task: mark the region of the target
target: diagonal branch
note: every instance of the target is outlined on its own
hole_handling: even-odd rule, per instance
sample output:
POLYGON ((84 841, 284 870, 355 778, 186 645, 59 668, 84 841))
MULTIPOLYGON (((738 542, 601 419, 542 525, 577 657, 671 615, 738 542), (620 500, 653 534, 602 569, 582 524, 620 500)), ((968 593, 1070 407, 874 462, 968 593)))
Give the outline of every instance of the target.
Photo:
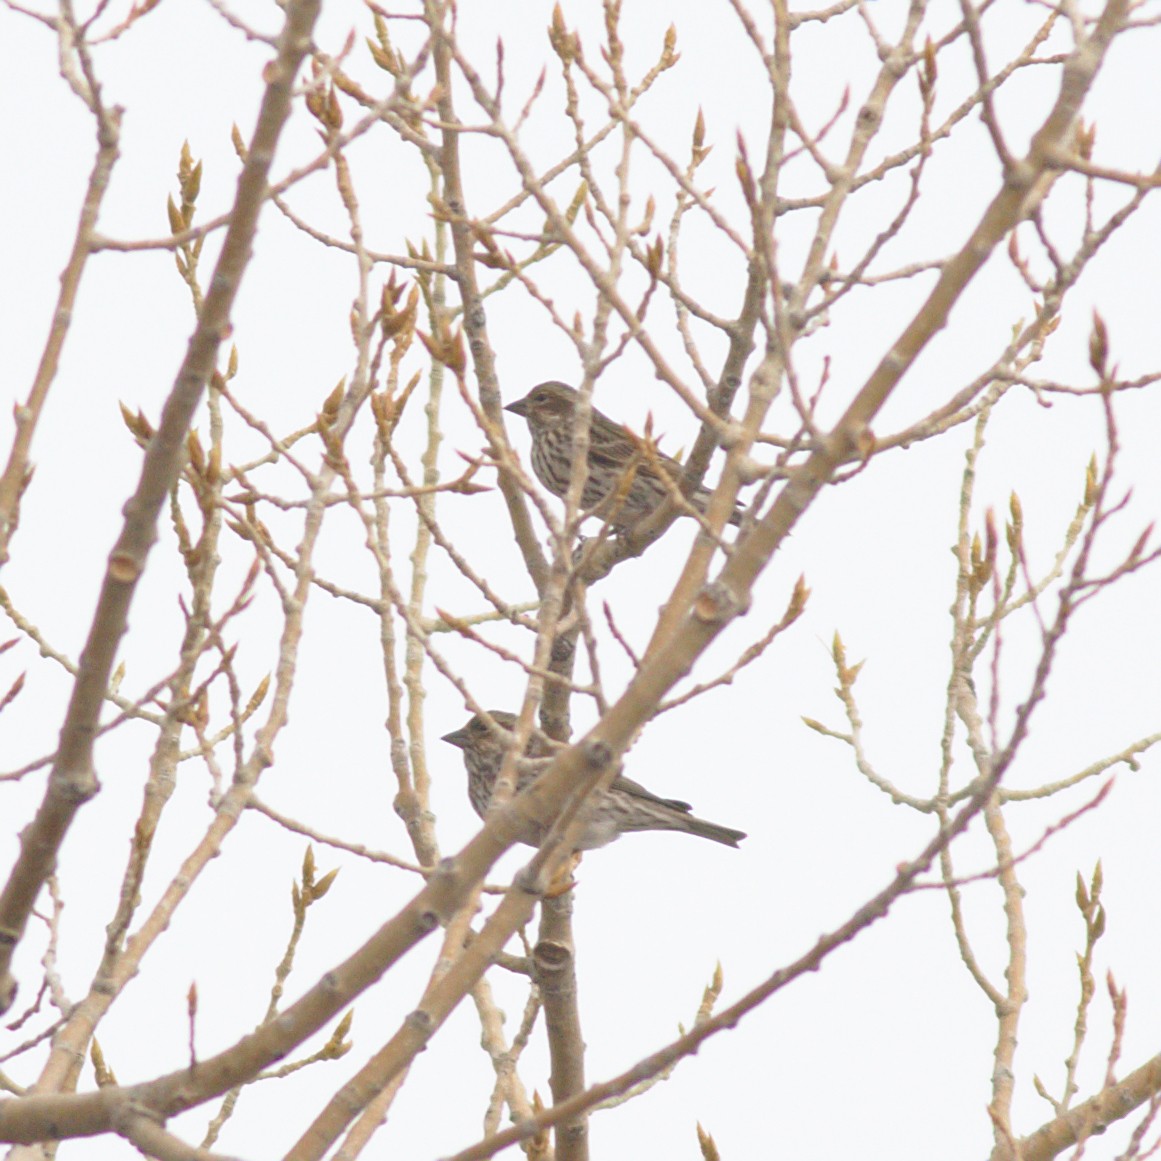
POLYGON ((119 151, 120 110, 96 104, 98 152, 88 183, 72 251, 60 279, 61 286, 49 333, 27 401, 14 409, 16 430, 8 462, 0 481, 0 564, 7 561, 10 542, 18 524, 20 499, 30 476, 29 459, 33 436, 51 386, 55 378, 70 325, 82 276, 89 257, 93 253, 97 218, 119 151))
POLYGON ((93 765, 93 741, 119 642, 127 627, 128 611, 156 535, 158 515, 184 463, 186 433, 214 366, 222 339, 228 333, 231 309, 249 259, 277 142, 290 112, 293 80, 308 48, 320 0, 298 0, 288 5, 278 53, 267 69, 267 85, 250 148, 240 176, 234 211, 201 316, 144 459, 138 488, 125 506, 125 523, 110 556, 98 603, 60 736, 60 743, 43 800, 31 824, 22 832, 20 853, 0 897, 0 1012, 9 1008, 17 986, 10 969, 13 952, 23 934, 33 906, 79 807, 95 795, 99 787, 93 765))
MULTIPOLYGON (((506 439, 494 354, 487 328, 487 318, 477 280, 472 231, 469 223, 460 162, 459 123, 452 100, 453 88, 450 75, 451 49, 448 32, 444 29, 445 7, 429 0, 427 19, 433 35, 433 57, 440 89, 439 110, 444 127, 438 156, 443 185, 442 196, 451 214, 451 232, 455 257, 453 276, 458 286, 462 305, 463 323, 474 364, 481 407, 496 429, 493 439, 506 439)), ((536 537, 526 502, 517 480, 501 465, 498 478, 499 486, 508 509, 516 539, 535 587, 542 596, 548 581, 548 567, 536 537)))
MULTIPOLYGON (((1161 1054, 1157 1054, 1120 1082, 1106 1088, 1081 1104, 1072 1108, 1017 1142, 1017 1154, 1022 1161, 1048 1161, 1084 1139, 1100 1133, 1161 1092, 1161 1054)), ((997 1159, 1007 1157, 1003 1147, 998 1145, 992 1156, 997 1159)))

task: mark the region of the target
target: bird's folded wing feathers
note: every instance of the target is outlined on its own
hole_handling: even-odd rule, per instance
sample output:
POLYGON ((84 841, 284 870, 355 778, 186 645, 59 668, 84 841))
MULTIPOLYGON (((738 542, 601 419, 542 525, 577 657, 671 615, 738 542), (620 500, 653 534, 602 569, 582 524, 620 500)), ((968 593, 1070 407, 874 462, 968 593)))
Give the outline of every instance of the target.
POLYGON ((632 795, 639 798, 664 805, 685 813, 691 812, 692 808, 691 804, 680 800, 665 799, 651 792, 639 784, 621 775, 613 783, 612 788, 632 795))

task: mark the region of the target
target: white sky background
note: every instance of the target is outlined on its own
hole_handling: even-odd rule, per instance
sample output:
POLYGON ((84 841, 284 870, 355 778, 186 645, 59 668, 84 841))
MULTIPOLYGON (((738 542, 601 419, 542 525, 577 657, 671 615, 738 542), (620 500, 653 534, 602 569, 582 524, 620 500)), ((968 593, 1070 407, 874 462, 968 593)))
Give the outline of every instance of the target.
MULTIPOLYGON (((760 581, 753 610, 703 659, 694 677, 710 678, 781 613, 800 572, 814 591, 806 614, 761 663, 689 710, 660 718, 629 757, 630 776, 751 835, 738 853, 676 835, 637 835, 584 859, 576 898, 581 1004, 590 1081, 611 1076, 687 1027, 718 959, 729 1002, 840 923, 930 837, 932 822, 893 806, 859 776, 845 747, 804 727, 803 714, 844 729, 828 648, 836 628, 863 669, 857 687, 869 751, 879 770, 912 794, 934 793, 947 671, 956 515, 967 428, 939 440, 882 456, 856 481, 823 495, 760 581)), ((696 1157, 695 1121, 713 1132, 724 1158, 977 1158, 987 1155, 993 1011, 959 964, 942 895, 904 898, 886 920, 704 1049, 644 1098, 592 1121, 594 1157, 696 1157)), ((156 419, 192 326, 189 299, 167 253, 97 256, 87 271, 72 332, 34 451, 37 470, 3 586, 54 647, 76 657, 141 456, 120 421, 118 400, 156 419)), ((1072 903, 1076 876, 1103 859, 1110 932, 1099 946, 1084 1097, 1102 1075, 1109 1030, 1103 975, 1110 967, 1131 998, 1122 1072, 1157 1052, 1157 760, 1147 757, 1139 774, 1121 768, 1112 797, 1024 864, 1032 994, 1020 1032, 1017 1132, 1031 1132, 1051 1111, 1030 1089, 1033 1071, 1056 1093, 1072 1037, 1082 925, 1072 903)), ((186 988, 199 984, 198 1053, 220 1051, 259 1019, 290 922, 289 891, 306 842, 248 816, 99 1034, 120 1081, 143 1080, 186 1063, 186 988)), ((182 140, 205 165, 199 222, 228 206, 237 173, 229 126, 251 131, 267 51, 232 32, 208 6, 171 0, 96 58, 109 100, 126 106, 122 154, 99 228, 115 238, 161 237, 182 140)), ((94 151, 90 119, 56 74, 54 40, 44 28, 7 11, 0 20, 0 155, 7 160, 0 218, 0 358, 7 397, 23 399, 35 370, 94 151)), ((386 704, 374 617, 315 593, 290 722, 258 791, 266 801, 324 831, 410 857, 387 761, 386 704)), ((353 262, 311 243, 268 207, 234 317, 239 397, 288 431, 308 423, 352 362, 347 317, 356 288, 353 262)), ((1158 728, 1156 573, 1144 573, 1080 613, 1010 784, 1032 786, 1064 776, 1158 728)), ((698 177, 739 223, 734 134, 760 164, 767 97, 762 76, 727 4, 626 2, 622 28, 634 73, 650 64, 672 19, 683 58, 641 105, 644 124, 683 159, 699 105, 714 152, 698 177)), ((994 416, 981 463, 976 519, 1020 493, 1033 572, 1045 569, 1082 494, 1086 461, 1104 446, 1098 401, 1056 398, 1050 410, 1014 390, 994 416)), ((102 793, 82 811, 64 849, 62 972, 74 1000, 84 993, 113 907, 152 738, 126 728, 98 747, 102 793)), ((1153 205, 1091 265, 1034 375, 1092 386, 1086 346, 1093 307, 1108 321, 1113 356, 1125 378, 1156 369, 1159 221, 1153 205)), ((321 1103, 413 1009, 437 947, 431 940, 357 1003, 351 1056, 246 1092, 218 1148, 254 1159, 280 1155, 321 1103)), ((441 1157, 477 1138, 492 1077, 468 1003, 420 1059, 369 1156, 441 1157)), ((884 435, 912 422, 987 367, 1031 305, 1002 253, 995 255, 874 425, 884 435)), ((504 37, 509 109, 520 108, 543 63, 549 79, 523 142, 545 164, 571 149, 545 3, 464 3, 460 31, 485 79, 493 75, 495 37, 504 37)), ((998 166, 976 115, 936 155, 917 217, 880 260, 881 269, 953 252, 998 186, 998 166)), ((929 278, 849 297, 797 356, 807 383, 832 359, 824 420, 836 418, 930 288, 929 278)), ((1098 125, 1095 161, 1134 170, 1156 164, 1161 32, 1144 29, 1114 47, 1085 111, 1098 125)), ((316 848, 320 868, 344 867, 328 898, 312 911, 289 998, 350 952, 416 889, 413 877, 316 848)), ((426 230, 421 174, 382 132, 350 150, 371 247, 395 253, 426 230)), ((849 83, 852 102, 833 139, 841 144, 877 62, 856 18, 804 32, 794 79, 802 113, 823 123, 849 83)), ((578 378, 572 346, 523 298, 489 299, 489 326, 506 400, 545 378, 578 378)), ((52 750, 69 684, 25 642, 0 659, 0 688, 28 667, 28 688, 0 720, 0 768, 7 771, 52 750)), ((131 614, 125 691, 142 691, 164 674, 180 631, 172 531, 165 530, 131 614)), ((459 755, 436 741, 465 718, 459 696, 431 670, 426 714, 442 849, 452 852, 475 831, 459 755)), ((1146 391, 1119 398, 1124 484, 1135 492, 1109 561, 1158 513, 1157 397, 1146 391)), ((624 632, 641 648, 693 533, 683 524, 601 588, 624 632)), ((670 452, 692 443, 695 423, 631 348, 598 385, 597 406, 639 427, 649 411, 670 452)), ((512 600, 531 595, 497 493, 443 504, 447 525, 512 600)), ((188 763, 163 825, 143 904, 147 909, 206 824, 206 774, 188 763)), ((736 310, 743 269, 705 230, 684 240, 685 283, 725 313, 736 310)), ((1056 96, 1057 74, 1045 70, 1000 92, 997 111, 1017 152, 1056 96)), ((516 708, 521 675, 460 641, 439 642, 485 704, 516 708)), ((373 593, 376 586, 355 520, 339 515, 320 558, 332 579, 373 593)), ((970 927, 985 969, 998 976, 1003 955, 1000 893, 990 882, 966 890, 970 927)), ((488 212, 516 189, 497 145, 472 141, 467 151, 473 211, 488 212)), ((6 872, 44 783, 42 774, 0 787, 0 867, 6 872)), ((372 28, 360 5, 329 4, 316 40, 333 54, 353 28, 352 73, 375 81, 362 39, 372 28)), ((899 178, 867 196, 836 236, 841 259, 856 253, 896 209, 899 178)), ((1008 722, 1026 687, 1035 625, 1007 629, 1002 678, 1008 722)), ((1002 0, 988 30, 996 63, 1044 17, 1045 8, 1002 0)), ((344 232, 331 172, 308 178, 289 199, 314 225, 344 232)), ((1091 783, 1073 796, 1008 812, 1017 850, 1095 790, 1091 783)), ((562 262, 542 271, 563 316, 591 315, 594 293, 562 262)), ((238 669, 251 690, 275 659, 260 609, 240 644, 238 669)), ((963 45, 941 64, 936 120, 974 87, 963 45)), ((449 386, 444 466, 483 443, 449 386)), ((429 604, 469 614, 479 600, 437 560, 429 604)), ((318 136, 300 117, 284 137, 277 175, 315 155, 318 136)), ((1084 186, 1064 178, 1048 215, 1066 237, 1084 186)), ((601 30, 595 4, 563 5, 594 60, 601 30)), ((137 1156, 112 1137, 62 1147, 64 1158, 137 1156)), ((793 276, 812 223, 790 221, 778 254, 793 276)), ((520 1071, 547 1096, 547 1065, 539 1029, 520 1071)), ((956 855, 961 870, 987 865, 979 821, 956 855)), ((610 640, 603 655, 605 685, 615 695, 630 672, 610 640)), ((493 972, 513 1032, 524 989, 493 972)), ((34 928, 16 968, 34 982, 44 937, 34 928)), ((870 9, 891 36, 905 6, 884 0, 870 9)), ((171 1123, 188 1141, 200 1138, 205 1109, 171 1123)), ((259 446, 235 424, 231 457, 247 459, 259 446)), ((958 5, 932 5, 933 35, 955 20, 958 5)), ((1089 1144, 1089 1158, 1114 1157, 1121 1133, 1089 1144)), ((271 31, 278 13, 255 3, 242 15, 271 31)), ((678 336, 657 322, 653 334, 678 359, 678 336)), ((400 503, 398 555, 405 558, 410 515, 400 503)), ((226 575, 241 578, 250 556, 227 559, 226 575)), ((640 202, 652 191, 650 166, 640 165, 640 202)), ((576 185, 569 175, 553 191, 565 203, 576 185)), ((499 868, 510 874, 528 854, 517 850, 499 868)), ((915 111, 913 82, 896 99, 915 111)), ((1104 213, 1127 195, 1099 195, 1104 213)))

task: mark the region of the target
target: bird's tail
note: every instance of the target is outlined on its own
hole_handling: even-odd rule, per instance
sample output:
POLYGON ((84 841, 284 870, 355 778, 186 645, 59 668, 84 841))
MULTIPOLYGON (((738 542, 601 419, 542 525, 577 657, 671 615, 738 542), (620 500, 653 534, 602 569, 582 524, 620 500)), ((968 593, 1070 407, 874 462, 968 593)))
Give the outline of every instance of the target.
POLYGON ((741 840, 747 837, 745 832, 703 820, 691 815, 684 819, 685 827, 689 833, 726 845, 737 848, 741 840))

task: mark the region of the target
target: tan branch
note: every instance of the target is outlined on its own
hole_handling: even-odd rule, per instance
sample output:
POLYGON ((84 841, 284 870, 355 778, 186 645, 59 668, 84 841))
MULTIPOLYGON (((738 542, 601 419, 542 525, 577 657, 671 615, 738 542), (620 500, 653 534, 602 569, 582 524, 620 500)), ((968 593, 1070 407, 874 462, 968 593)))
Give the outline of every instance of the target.
MULTIPOLYGON (((543 1005, 551 1065, 550 1082, 554 1107, 561 1105, 585 1090, 584 1043, 579 1014, 575 948, 572 931, 572 913, 573 891, 569 890, 542 902, 540 933, 532 955, 533 971, 543 1005)), ((584 1161, 589 1155, 587 1117, 577 1116, 557 1123, 555 1134, 556 1161, 584 1161)))
MULTIPOLYGON (((1088 1100, 1049 1122, 1016 1143, 1016 1155, 1022 1161, 1050 1161, 1070 1147, 1117 1122, 1161 1092, 1161 1053, 1138 1068, 1122 1081, 1103 1090, 1088 1100)), ((1012 1155, 999 1146, 992 1154, 993 1161, 1008 1161, 1012 1155)))
POLYGON ((71 254, 60 279, 61 285, 48 336, 28 398, 14 410, 16 430, 7 465, 0 479, 0 565, 8 561, 10 541, 18 526, 20 498, 30 479, 30 455, 33 436, 49 391, 56 376, 61 354, 70 327, 82 275, 92 251, 96 221, 118 155, 121 110, 101 107, 97 117, 97 155, 89 178, 71 254))
POLYGON ((146 454, 138 487, 126 506, 125 523, 112 552, 66 715, 46 794, 32 822, 22 833, 21 850, 0 898, 0 1012, 10 1005, 17 985, 10 972, 12 954, 23 933, 29 913, 77 812, 99 789, 92 759, 93 735, 130 606, 156 535, 157 518, 184 462, 186 432, 212 372, 223 337, 228 332, 230 312, 248 262, 277 142, 290 112, 293 80, 307 48, 318 7, 318 0, 302 0, 288 6, 278 55, 267 69, 267 85, 246 164, 239 179, 235 206, 202 313, 146 454))

